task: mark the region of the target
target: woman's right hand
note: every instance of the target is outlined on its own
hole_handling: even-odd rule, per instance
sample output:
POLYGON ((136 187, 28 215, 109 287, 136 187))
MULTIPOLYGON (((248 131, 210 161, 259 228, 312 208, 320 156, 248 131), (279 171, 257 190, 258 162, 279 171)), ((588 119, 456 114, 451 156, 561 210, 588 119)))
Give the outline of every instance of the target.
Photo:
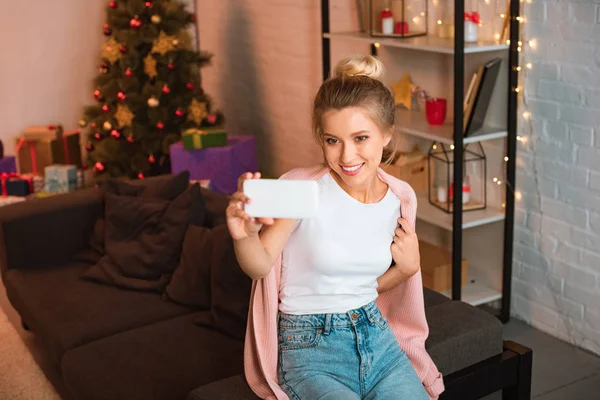
POLYGON ((239 240, 258 235, 263 225, 272 225, 275 221, 271 218, 254 218, 249 216, 244 210, 244 205, 249 204, 252 200, 247 197, 243 192, 243 182, 248 179, 260 179, 261 175, 260 172, 252 173, 248 172, 241 175, 238 180, 238 191, 233 194, 226 211, 226 219, 228 228, 231 235, 234 240, 239 240))

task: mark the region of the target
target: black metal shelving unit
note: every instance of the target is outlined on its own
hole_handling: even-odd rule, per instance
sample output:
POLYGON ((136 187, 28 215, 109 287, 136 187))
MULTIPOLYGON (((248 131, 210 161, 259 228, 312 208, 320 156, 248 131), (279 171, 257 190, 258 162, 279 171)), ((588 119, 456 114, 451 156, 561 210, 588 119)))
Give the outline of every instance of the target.
MULTIPOLYGON (((515 200, 514 195, 515 179, 517 136, 517 105, 518 69, 519 57, 518 53, 519 25, 517 18, 520 12, 519 0, 510 0, 510 9, 508 57, 508 84, 506 154, 507 158, 505 179, 507 187, 505 194, 502 285, 501 307, 499 313, 491 310, 504 324, 510 320, 511 288, 513 253, 515 200)), ((464 1, 456 0, 454 6, 454 23, 455 27, 453 55, 454 59, 454 132, 459 134, 453 134, 454 160, 462 160, 464 151, 463 134, 463 111, 465 59, 464 24, 464 1)), ((463 235, 463 220, 462 197, 463 171, 461 162, 453 162, 454 190, 452 221, 452 284, 451 299, 462 300, 461 270, 463 235)), ((328 79, 331 67, 330 7, 329 0, 321 0, 322 60, 323 81, 328 79)), ((371 54, 377 57, 379 45, 377 38, 372 38, 371 54)), ((399 38, 394 40, 402 41, 407 39, 399 38)))

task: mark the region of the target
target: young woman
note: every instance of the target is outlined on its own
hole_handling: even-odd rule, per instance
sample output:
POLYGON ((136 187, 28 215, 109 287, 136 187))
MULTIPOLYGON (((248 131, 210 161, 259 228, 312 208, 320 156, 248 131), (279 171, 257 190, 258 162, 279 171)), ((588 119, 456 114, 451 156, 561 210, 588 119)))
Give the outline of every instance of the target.
MULTIPOLYGON (((235 193, 227 210, 227 222, 240 266, 253 280, 246 344, 245 364, 247 380, 254 392, 262 398, 279 399, 401 399, 414 400, 436 398, 443 390, 443 379, 423 347, 428 331, 424 313, 418 242, 414 229, 416 198, 411 187, 380 169, 384 148, 393 142, 395 106, 391 93, 379 79, 384 69, 380 61, 371 56, 351 56, 339 62, 332 77, 323 83, 314 100, 313 119, 314 133, 323 150, 324 164, 311 168, 297 168, 283 175, 280 179, 314 179, 318 181, 320 209, 318 217, 305 220, 250 218, 244 211, 244 204, 251 202, 241 190, 235 193)), ((240 186, 244 179, 260 179, 260 173, 247 173, 240 178, 240 186)))

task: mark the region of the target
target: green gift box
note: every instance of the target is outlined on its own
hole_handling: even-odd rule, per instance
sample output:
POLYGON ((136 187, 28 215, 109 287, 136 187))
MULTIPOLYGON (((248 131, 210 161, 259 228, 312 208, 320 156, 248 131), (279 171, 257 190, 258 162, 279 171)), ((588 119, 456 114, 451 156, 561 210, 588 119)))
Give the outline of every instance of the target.
POLYGON ((211 147, 228 146, 228 141, 227 134, 223 129, 217 128, 210 128, 208 129, 189 129, 183 132, 182 139, 184 149, 189 150, 199 149, 211 147))

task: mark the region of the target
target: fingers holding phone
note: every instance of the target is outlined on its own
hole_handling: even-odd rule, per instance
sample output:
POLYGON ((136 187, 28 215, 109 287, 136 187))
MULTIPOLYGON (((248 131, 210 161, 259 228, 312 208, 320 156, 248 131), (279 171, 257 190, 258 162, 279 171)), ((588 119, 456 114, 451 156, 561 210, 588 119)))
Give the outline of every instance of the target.
POLYGON ((244 239, 250 236, 257 235, 264 224, 273 224, 273 218, 254 218, 248 215, 245 210, 245 206, 253 201, 243 191, 243 184, 245 180, 256 179, 260 179, 261 175, 260 172, 253 173, 248 172, 238 177, 238 191, 232 195, 228 206, 226 210, 226 215, 227 225, 231 235, 234 240, 244 239))

